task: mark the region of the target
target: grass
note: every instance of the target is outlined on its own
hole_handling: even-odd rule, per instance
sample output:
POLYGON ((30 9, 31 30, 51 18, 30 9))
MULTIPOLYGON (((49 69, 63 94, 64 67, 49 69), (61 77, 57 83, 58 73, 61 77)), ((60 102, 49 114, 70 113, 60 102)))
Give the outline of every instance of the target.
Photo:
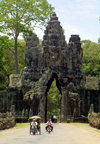
POLYGON ((29 126, 31 124, 29 123, 16 123, 15 128, 23 128, 21 127, 29 126))
POLYGON ((100 130, 95 130, 95 131, 100 133, 100 130))
POLYGON ((87 130, 92 131, 99 132, 100 134, 100 130, 92 127, 88 124, 90 123, 84 123, 74 122, 72 122, 68 124, 71 124, 77 127, 81 127, 87 130))
POLYGON ((84 123, 74 122, 70 122, 72 123, 68 123, 76 126, 83 126, 81 125, 85 126, 89 126, 89 123, 84 123))
POLYGON ((88 129, 90 127, 89 123, 84 123, 74 122, 70 122, 72 123, 68 123, 77 127, 82 127, 86 129, 88 129))
POLYGON ((30 126, 30 123, 16 123, 15 127, 9 128, 10 129, 0 130, 0 132, 5 131, 7 131, 11 129, 22 128, 26 126, 30 126))

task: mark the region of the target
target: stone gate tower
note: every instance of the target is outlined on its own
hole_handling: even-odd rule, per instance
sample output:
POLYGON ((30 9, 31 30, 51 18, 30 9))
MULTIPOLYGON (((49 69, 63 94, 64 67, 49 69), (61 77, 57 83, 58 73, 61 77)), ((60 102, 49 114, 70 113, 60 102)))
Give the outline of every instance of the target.
POLYGON ((88 77, 84 77, 82 70, 82 63, 83 51, 81 47, 80 39, 79 35, 71 35, 70 39, 68 44, 66 43, 64 33, 59 21, 55 13, 54 12, 46 28, 42 43, 42 46, 39 42, 39 38, 35 35, 30 35, 27 40, 25 51, 25 65, 26 65, 24 69, 22 69, 21 74, 14 74, 10 75, 10 82, 5 92, 0 91, 0 112, 10 111, 11 105, 15 105, 16 119, 18 119, 21 117, 27 120, 29 116, 36 115, 40 115, 45 123, 46 119, 47 111, 47 98, 48 92, 54 79, 56 79, 56 84, 61 94, 61 104, 60 108, 61 112, 61 122, 65 122, 67 118, 73 117, 77 117, 82 115, 87 116, 91 105, 93 103, 95 112, 100 112, 100 78, 88 77))
POLYGON ((83 52, 81 47, 80 38, 78 35, 71 35, 71 37, 68 44, 66 43, 63 29, 62 28, 55 13, 54 12, 46 28, 42 43, 42 48, 39 44, 39 41, 37 37, 38 36, 31 36, 27 38, 27 42, 26 46, 25 55, 26 68, 22 70, 21 76, 22 80, 23 90, 25 94, 25 87, 29 87, 29 86, 34 89, 38 85, 39 90, 38 93, 39 102, 38 104, 39 110, 37 113, 43 118, 44 122, 46 118, 47 94, 54 79, 55 77, 56 81, 56 84, 62 96, 61 101, 61 121, 66 121, 67 117, 72 115, 79 116, 80 114, 80 110, 79 105, 78 103, 80 99, 79 95, 81 86, 82 87, 84 87, 84 77, 82 71, 82 60, 83 52))

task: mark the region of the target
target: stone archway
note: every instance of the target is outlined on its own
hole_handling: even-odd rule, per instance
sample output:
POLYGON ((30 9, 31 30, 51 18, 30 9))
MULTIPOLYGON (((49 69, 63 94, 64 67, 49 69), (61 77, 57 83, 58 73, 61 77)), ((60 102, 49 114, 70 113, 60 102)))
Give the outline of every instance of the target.
MULTIPOLYGON (((54 80, 54 79, 56 80, 56 86, 57 86, 57 88, 59 89, 61 95, 62 95, 62 90, 61 90, 61 83, 59 82, 58 77, 56 73, 52 73, 52 75, 51 78, 48 81, 46 85, 45 96, 46 97, 46 105, 45 105, 45 122, 47 120, 47 94, 50 88, 51 88, 51 85, 54 80)), ((61 105, 61 104, 60 104, 61 105)), ((61 106, 60 107, 61 107, 61 106)))
MULTIPOLYGON (((25 65, 24 69, 21 70, 21 74, 16 75, 14 74, 10 76, 10 82, 8 87, 7 88, 7 92, 4 92, 4 96, 2 97, 13 97, 11 102, 10 100, 6 103, 9 103, 16 104, 19 100, 22 104, 24 97, 25 93, 32 89, 33 90, 35 90, 36 96, 37 97, 39 101, 37 106, 37 102, 33 103, 32 102, 32 106, 37 108, 38 106, 38 110, 36 113, 36 109, 34 113, 40 115, 43 119, 44 122, 45 120, 46 94, 49 88, 49 81, 53 74, 53 73, 57 74, 59 82, 60 82, 61 86, 61 91, 62 95, 61 102, 61 122, 66 121, 67 116, 73 115, 73 111, 76 117, 84 114, 86 116, 87 114, 91 98, 92 98, 94 99, 93 104, 98 99, 99 101, 99 94, 100 88, 99 82, 100 80, 98 78, 88 77, 86 79, 83 73, 82 67, 83 59, 82 61, 83 53, 83 49, 81 48, 81 44, 79 35, 71 35, 71 36, 68 43, 66 42, 64 32, 57 17, 55 13, 53 13, 49 22, 44 32, 44 34, 42 44, 43 45, 39 44, 39 38, 35 35, 30 35, 27 39, 27 41, 25 51, 25 65), (72 83, 75 87, 75 89, 71 90, 70 83, 72 83), (96 92, 96 100, 93 96, 92 91, 96 92), (95 80, 95 88, 93 85, 95 80), (79 107, 77 103, 79 100, 79 107), (88 96, 88 92, 89 90, 89 94, 88 96), (14 97, 14 102, 13 100, 14 97)), ((21 113, 24 107, 25 106, 23 106, 19 104, 18 108, 20 112, 21 113)), ((99 106, 97 110, 95 111, 100 110, 99 106)), ((100 104, 100 101, 97 103, 100 104)), ((3 109, 6 110, 6 107, 3 109)), ((14 110, 17 112, 17 109, 14 110)), ((9 108, 7 104, 8 110, 9 108)))
POLYGON ((63 79, 59 78, 59 77, 56 72, 52 71, 54 72, 49 71, 47 74, 46 73, 44 77, 41 78, 44 80, 44 83, 41 79, 40 84, 41 83, 40 88, 41 86, 40 95, 40 115, 42 118, 44 122, 46 122, 47 106, 47 93, 49 90, 54 79, 56 79, 56 85, 60 92, 62 96, 61 99, 61 105, 60 109, 61 121, 66 121, 67 115, 66 111, 67 112, 66 108, 68 107, 65 105, 69 105, 67 103, 67 99, 66 94, 67 96, 67 91, 66 86, 65 88, 62 84, 63 79), (45 80, 44 78, 45 77, 45 80), (42 81, 42 84, 41 82, 42 81))
MULTIPOLYGON (((43 36, 42 46, 39 45, 39 40, 36 35, 27 37, 27 40, 25 52, 25 59, 26 67, 22 70, 21 75, 22 80, 21 81, 22 85, 27 87, 29 86, 34 89, 33 87, 33 83, 37 83, 39 90, 37 90, 38 95, 40 102, 40 110, 38 113, 42 118, 45 123, 46 117, 46 108, 47 102, 46 97, 47 93, 50 88, 50 87, 54 77, 55 78, 57 82, 57 86, 60 91, 62 95, 61 100, 61 122, 62 122, 66 121, 67 117, 73 113, 73 108, 71 114, 71 107, 70 109, 72 103, 70 102, 71 98, 70 98, 73 92, 77 94, 78 93, 80 93, 80 89, 84 88, 85 82, 84 76, 82 70, 82 61, 83 51, 81 47, 81 44, 79 35, 71 35, 68 45, 65 40, 64 32, 58 20, 58 18, 54 12, 46 28, 44 38, 43 36), (72 82, 76 89, 69 94, 70 88, 68 88, 68 85, 72 82)), ((75 96, 74 94, 72 97, 74 98, 75 96)))

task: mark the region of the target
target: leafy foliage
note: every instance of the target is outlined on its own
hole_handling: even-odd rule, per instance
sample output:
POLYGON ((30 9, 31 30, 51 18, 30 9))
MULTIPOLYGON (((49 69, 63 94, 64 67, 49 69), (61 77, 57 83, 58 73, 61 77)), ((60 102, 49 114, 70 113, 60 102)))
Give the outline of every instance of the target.
POLYGON ((30 22, 34 22, 34 26, 36 26, 37 23, 43 25, 45 25, 49 19, 52 13, 52 11, 54 8, 45 0, 26 0, 28 1, 22 0, 1 0, 0 3, 0 14, 1 20, 0 18, 0 23, 4 25, 1 25, 2 30, 3 34, 5 30, 5 33, 11 36, 14 36, 15 33, 14 33, 17 28, 17 36, 24 29, 31 28, 29 27, 33 24, 30 22), (13 30, 13 34, 12 32, 13 30))
POLYGON ((89 40, 85 40, 80 43, 82 43, 83 53, 83 71, 86 76, 100 77, 100 44, 93 42, 92 42, 89 40))
MULTIPOLYGON (((8 43, 5 43, 5 41, 3 39, 2 37, 2 41, 0 49, 0 73, 3 73, 1 74, 3 75, 0 74, 1 77, 0 78, 1 81, 0 81, 1 87, 5 87, 3 86, 7 87, 6 86, 9 82, 9 77, 10 75, 15 73, 15 69, 14 54, 12 52, 13 50, 14 51, 14 40, 10 40, 8 39, 9 41, 9 46, 12 50, 12 51, 10 51, 10 50, 6 48, 8 45, 8 43), (3 44, 3 40, 4 42, 3 44), (11 42, 11 46, 10 44, 11 42)), ((25 59, 24 61, 25 55, 25 48, 26 42, 21 40, 19 40, 18 43, 18 54, 19 64, 18 62, 19 66, 19 67, 20 72, 22 68, 23 69, 25 66, 25 59)))
POLYGON ((0 46, 0 89, 3 89, 4 85, 3 87, 3 82, 5 81, 5 77, 4 73, 5 69, 4 71, 3 60, 2 61, 3 57, 3 50, 0 46))
POLYGON ((29 28, 31 29, 27 28, 24 28, 26 29, 23 29, 23 37, 26 42, 28 36, 31 35, 35 35, 34 31, 33 33, 34 29, 29 28))
POLYGON ((5 75, 6 71, 4 65, 5 64, 3 60, 4 60, 4 47, 6 50, 7 46, 9 48, 11 46, 11 42, 10 42, 8 37, 6 36, 1 36, 0 39, 0 87, 1 91, 3 89, 5 89, 6 85, 5 86, 6 79, 5 75))
MULTIPOLYGON (((37 24, 40 26, 41 24, 42 26, 46 25, 47 22, 51 16, 52 13, 54 8, 47 2, 47 0, 13 0, 1 0, 0 3, 0 32, 7 35, 7 36, 12 37, 15 41, 14 49, 15 59, 15 67, 16 73, 19 73, 18 64, 17 47, 18 44, 17 41, 19 34, 22 33, 24 38, 29 34, 27 33, 33 33, 34 27, 38 25, 37 24)), ((11 48, 10 50, 12 51, 11 48)))
POLYGON ((48 93, 47 96, 47 118, 52 117, 50 116, 56 115, 59 120, 60 116, 60 110, 61 96, 60 92, 56 85, 56 81, 54 78, 54 81, 52 83, 51 88, 50 88, 48 93))

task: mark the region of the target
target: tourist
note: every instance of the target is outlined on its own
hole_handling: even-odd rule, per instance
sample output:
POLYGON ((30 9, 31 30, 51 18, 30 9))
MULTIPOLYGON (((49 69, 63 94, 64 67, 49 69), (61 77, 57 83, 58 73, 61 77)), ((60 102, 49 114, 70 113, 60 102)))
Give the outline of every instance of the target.
POLYGON ((49 119, 46 124, 47 125, 46 128, 46 132, 48 127, 49 126, 50 126, 52 130, 53 133, 53 128, 51 119, 49 119))

